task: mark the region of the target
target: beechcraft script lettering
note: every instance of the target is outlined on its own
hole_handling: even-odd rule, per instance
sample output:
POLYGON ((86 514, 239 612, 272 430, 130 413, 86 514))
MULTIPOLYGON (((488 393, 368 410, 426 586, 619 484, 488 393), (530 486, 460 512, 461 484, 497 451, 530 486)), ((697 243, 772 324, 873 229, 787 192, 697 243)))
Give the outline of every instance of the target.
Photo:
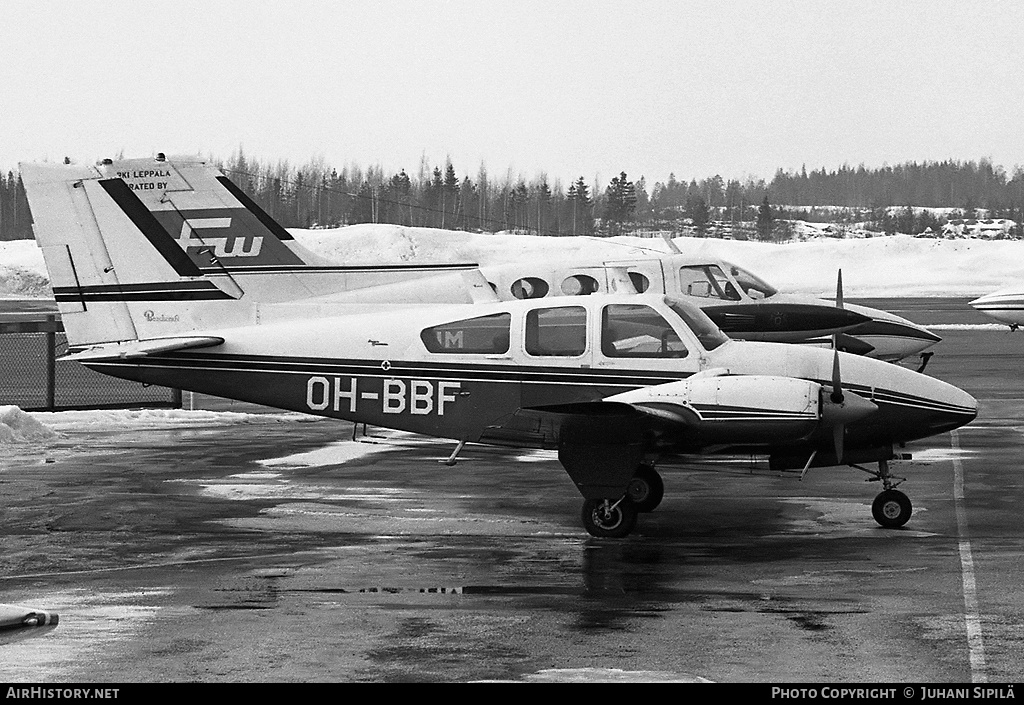
POLYGON ((184 220, 180 236, 177 241, 182 248, 187 252, 189 247, 203 247, 212 248, 212 252, 215 257, 255 257, 259 255, 263 242, 263 237, 256 236, 250 237, 237 237, 229 235, 221 235, 206 232, 226 229, 230 227, 231 217, 219 218, 196 218, 184 220))

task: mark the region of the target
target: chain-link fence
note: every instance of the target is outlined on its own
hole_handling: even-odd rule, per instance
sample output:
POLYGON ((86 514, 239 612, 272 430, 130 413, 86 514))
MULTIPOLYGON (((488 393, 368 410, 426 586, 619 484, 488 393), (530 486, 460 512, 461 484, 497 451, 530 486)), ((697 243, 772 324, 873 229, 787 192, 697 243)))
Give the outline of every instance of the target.
POLYGON ((56 360, 66 351, 66 340, 61 323, 52 315, 44 319, 0 322, 0 405, 16 405, 25 410, 38 411, 82 409, 149 407, 181 407, 181 392, 164 387, 146 385, 101 374, 88 369, 76 362, 56 360))

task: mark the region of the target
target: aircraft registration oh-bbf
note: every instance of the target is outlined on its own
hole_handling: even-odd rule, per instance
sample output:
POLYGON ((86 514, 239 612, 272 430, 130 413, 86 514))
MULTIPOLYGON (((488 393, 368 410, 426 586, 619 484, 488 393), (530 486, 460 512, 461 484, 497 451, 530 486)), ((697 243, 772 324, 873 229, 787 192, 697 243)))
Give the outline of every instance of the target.
POLYGON ((163 195, 172 206, 158 217, 137 195, 145 179, 170 180, 174 175, 132 177, 100 167, 24 164, 21 169, 40 245, 67 332, 72 360, 114 376, 457 441, 556 450, 561 463, 583 497, 582 521, 594 536, 621 537, 631 533, 639 513, 655 509, 665 489, 655 464, 668 455, 714 453, 761 454, 779 470, 852 464, 882 482, 872 513, 882 526, 903 526, 913 509, 889 467, 896 446, 957 428, 976 417, 977 402, 959 388, 917 372, 870 358, 812 347, 730 340, 696 305, 664 293, 567 296, 555 299, 483 300, 490 289, 477 268, 434 273, 419 282, 443 281, 462 303, 418 304, 395 300, 393 288, 403 289, 402 267, 357 273, 364 287, 326 295, 303 274, 306 288, 255 272, 244 274, 223 264, 235 247, 254 251, 256 240, 230 242, 218 252, 205 242, 208 266, 200 268, 189 254, 192 231, 225 225, 202 223, 189 211, 190 185, 184 177, 163 195))

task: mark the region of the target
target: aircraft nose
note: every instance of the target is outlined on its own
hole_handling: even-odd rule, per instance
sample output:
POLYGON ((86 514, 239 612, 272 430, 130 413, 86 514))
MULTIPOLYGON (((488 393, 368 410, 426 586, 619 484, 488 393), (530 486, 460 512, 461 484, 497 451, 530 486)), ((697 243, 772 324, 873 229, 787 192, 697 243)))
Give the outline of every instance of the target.
POLYGON ((969 423, 977 417, 979 408, 977 400, 970 394, 965 391, 947 383, 937 380, 933 380, 935 392, 932 398, 931 405, 934 411, 929 417, 929 431, 934 434, 954 430, 969 423))
POLYGON ((788 318, 792 319, 788 325, 794 326, 798 324, 801 328, 809 330, 848 330, 871 321, 870 317, 849 309, 827 306, 807 306, 799 307, 793 306, 788 314, 788 318))

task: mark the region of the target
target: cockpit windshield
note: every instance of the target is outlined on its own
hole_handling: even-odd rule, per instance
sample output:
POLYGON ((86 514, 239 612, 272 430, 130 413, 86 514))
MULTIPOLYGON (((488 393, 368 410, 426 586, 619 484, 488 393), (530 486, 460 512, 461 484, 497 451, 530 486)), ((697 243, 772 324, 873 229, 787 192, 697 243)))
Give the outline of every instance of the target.
POLYGON ((710 351, 715 349, 730 339, 723 333, 713 321, 696 306, 680 299, 666 296, 664 300, 676 314, 680 316, 696 337, 705 350, 710 351))
POLYGON ((776 289, 752 273, 742 268, 732 264, 727 264, 730 273, 744 292, 751 298, 758 299, 769 298, 777 293, 776 289))

